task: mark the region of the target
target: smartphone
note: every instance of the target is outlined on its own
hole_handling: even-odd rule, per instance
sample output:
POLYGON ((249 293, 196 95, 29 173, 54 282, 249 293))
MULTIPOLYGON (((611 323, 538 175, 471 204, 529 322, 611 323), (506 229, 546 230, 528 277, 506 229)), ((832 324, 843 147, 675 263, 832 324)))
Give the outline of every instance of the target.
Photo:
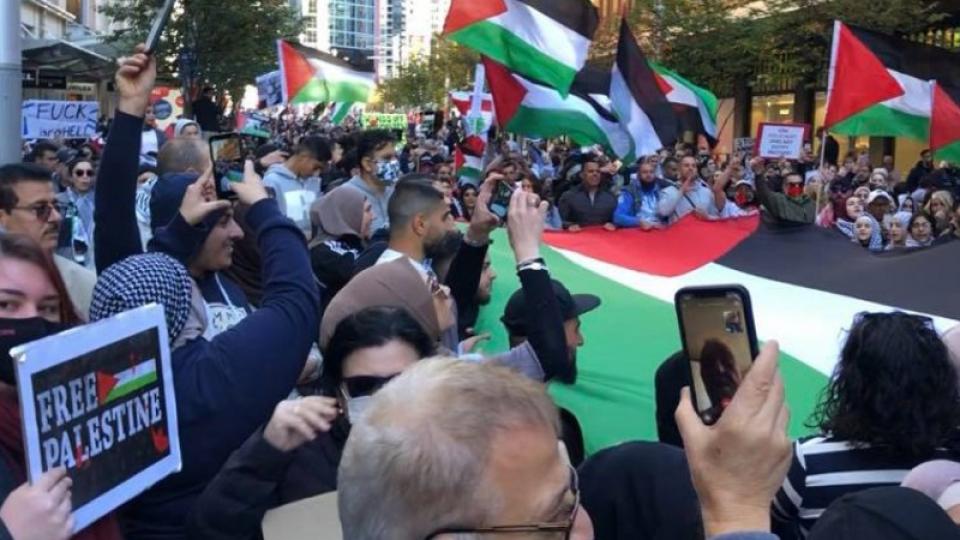
POLYGON ((501 223, 506 221, 510 200, 516 188, 505 180, 498 181, 498 183, 489 205, 489 210, 500 219, 501 223))
POLYGON ((159 9, 156 14, 146 41, 146 54, 154 54, 157 50, 159 46, 161 36, 171 16, 174 6, 175 0, 164 0, 163 4, 159 9))
POLYGON ((684 351, 687 357, 693 386, 691 392, 696 410, 705 424, 715 424, 729 404, 758 353, 758 347, 751 302, 748 291, 741 285, 720 285, 716 286, 682 288, 675 294, 675 303, 684 351))
POLYGON ((211 136, 209 140, 210 153, 214 169, 214 176, 217 189, 217 196, 221 199, 235 199, 236 196, 229 187, 230 182, 239 182, 243 180, 245 160, 252 159, 254 151, 262 142, 260 138, 252 135, 233 133, 211 136))

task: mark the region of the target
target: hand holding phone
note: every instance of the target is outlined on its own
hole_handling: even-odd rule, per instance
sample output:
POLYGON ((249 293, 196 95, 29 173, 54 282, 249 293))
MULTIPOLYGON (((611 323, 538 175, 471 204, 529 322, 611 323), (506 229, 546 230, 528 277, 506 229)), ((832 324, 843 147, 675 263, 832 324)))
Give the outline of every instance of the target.
POLYGON ((149 55, 154 55, 159 47, 160 39, 165 28, 171 16, 174 6, 175 0, 165 0, 163 4, 156 14, 146 41, 146 48, 144 52, 149 55))
POLYGON ((676 293, 675 302, 684 350, 688 360, 693 386, 691 390, 696 410, 705 424, 713 424, 718 420, 732 399, 758 352, 756 333, 749 293, 744 287, 737 285, 683 288, 676 293))
POLYGON ((517 189, 506 179, 502 179, 497 182, 495 190, 489 206, 490 211, 499 219, 502 224, 506 220, 511 198, 517 189))

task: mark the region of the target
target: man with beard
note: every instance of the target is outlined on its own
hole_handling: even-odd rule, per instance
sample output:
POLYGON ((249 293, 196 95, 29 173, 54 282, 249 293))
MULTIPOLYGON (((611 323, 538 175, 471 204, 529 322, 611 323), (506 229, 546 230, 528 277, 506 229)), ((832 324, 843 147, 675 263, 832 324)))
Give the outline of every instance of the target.
MULTIPOLYGON (((588 294, 580 294, 572 295, 563 284, 554 279, 551 284, 562 316, 568 356, 568 362, 563 369, 557 369, 553 375, 552 379, 563 384, 572 385, 576 383, 578 375, 577 362, 577 349, 585 344, 581 329, 580 316, 593 310, 601 305, 600 297, 588 294)), ((527 340, 528 333, 527 328, 528 319, 525 292, 521 289, 514 293, 508 301, 501 321, 507 329, 510 347, 515 347, 527 340)), ((570 452, 571 462, 578 466, 584 456, 582 434, 576 417, 569 411, 560 409, 563 432, 563 438, 570 452)))

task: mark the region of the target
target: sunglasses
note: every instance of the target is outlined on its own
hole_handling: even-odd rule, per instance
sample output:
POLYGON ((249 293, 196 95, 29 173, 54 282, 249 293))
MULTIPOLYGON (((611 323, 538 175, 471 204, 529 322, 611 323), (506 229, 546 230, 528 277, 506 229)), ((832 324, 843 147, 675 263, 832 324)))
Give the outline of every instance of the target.
POLYGON ((69 208, 69 205, 54 201, 47 201, 45 202, 40 202, 30 206, 24 206, 14 207, 14 209, 33 212, 38 220, 45 222, 49 220, 54 210, 56 210, 61 216, 66 214, 69 208))
POLYGON ((93 170, 91 169, 79 169, 72 172, 73 176, 84 176, 93 177, 95 174, 93 170))
POLYGON ((353 398, 367 396, 371 396, 388 383, 400 374, 394 374, 386 377, 374 376, 361 376, 346 378, 342 379, 341 388, 346 398, 353 398))

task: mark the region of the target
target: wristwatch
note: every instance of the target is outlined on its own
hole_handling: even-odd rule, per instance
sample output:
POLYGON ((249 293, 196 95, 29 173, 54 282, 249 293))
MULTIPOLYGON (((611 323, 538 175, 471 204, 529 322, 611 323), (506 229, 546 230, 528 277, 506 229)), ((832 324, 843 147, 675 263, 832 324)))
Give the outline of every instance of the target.
POLYGON ((536 270, 534 271, 546 270, 548 269, 545 262, 543 258, 530 259, 532 260, 523 261, 517 265, 517 271, 518 273, 525 270, 536 270))

